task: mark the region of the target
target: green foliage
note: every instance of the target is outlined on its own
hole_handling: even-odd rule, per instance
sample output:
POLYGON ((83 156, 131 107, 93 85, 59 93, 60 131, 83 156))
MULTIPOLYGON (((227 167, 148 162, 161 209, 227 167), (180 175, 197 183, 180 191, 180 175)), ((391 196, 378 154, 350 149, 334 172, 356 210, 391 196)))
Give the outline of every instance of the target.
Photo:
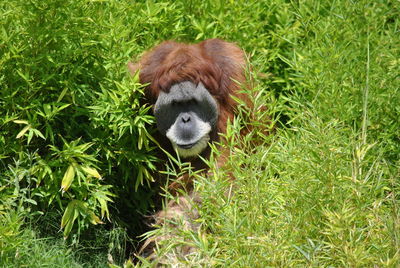
MULTIPOLYGON (((126 63, 163 40, 194 42, 216 37, 235 42, 247 52, 252 65, 250 77, 258 84, 251 93, 255 103, 251 110, 242 109, 240 115, 230 124, 222 151, 215 150, 209 163, 211 171, 207 177, 196 174, 196 189, 201 192, 203 203, 199 210, 203 227, 198 234, 182 229, 180 238, 165 242, 164 253, 181 244, 194 245, 198 250, 186 259, 176 259, 177 264, 199 266, 364 267, 368 266, 395 267, 399 265, 399 157, 400 153, 399 130, 399 4, 395 1, 294 1, 276 0, 254 1, 168 1, 8 0, 0 4, 0 266, 19 266, 102 267, 109 261, 112 267, 125 262, 125 267, 135 267, 130 261, 124 261, 124 254, 128 247, 127 229, 132 238, 146 230, 140 218, 153 212, 152 173, 155 169, 155 145, 151 140, 154 120, 149 114, 150 107, 141 104, 143 86, 127 74, 126 63), (216 161, 222 152, 228 154, 226 166, 217 168, 216 161), (57 233, 61 225, 68 240, 64 243, 57 233), (243 127, 250 127, 251 131, 243 137, 243 127), (277 127, 270 136, 266 135, 272 126, 277 127), (65 243, 71 243, 76 247, 67 249, 65 243), (232 186, 229 177, 236 178, 232 186), (42 240, 41 235, 53 237, 42 240), (70 249, 78 249, 77 255, 70 249)), ((180 171, 168 169, 164 174, 170 179, 177 177, 180 171)), ((184 171, 190 168, 182 163, 184 171)))
MULTIPOLYGON (((38 238, 34 232, 28 229, 21 230, 17 236, 7 238, 0 236, 0 242, 6 242, 6 247, 1 246, 0 254, 1 258, 0 267, 47 267, 51 266, 60 267, 85 267, 74 260, 73 252, 64 245, 61 240, 53 238, 43 239, 38 238)), ((6 223, 12 226, 18 226, 16 222, 11 221, 6 223)), ((3 233, 4 229, 0 227, 0 231, 7 236, 11 234, 8 233, 3 233)))
POLYGON ((68 207, 76 207, 76 212, 64 214, 65 236, 69 233, 71 225, 77 220, 79 230, 90 222, 98 223, 109 215, 109 205, 112 196, 117 195, 116 209, 122 207, 121 214, 132 215, 126 220, 133 229, 138 227, 137 212, 143 213, 151 207, 150 199, 152 192, 147 190, 155 160, 147 126, 152 124, 153 120, 148 114, 150 107, 142 106, 139 101, 143 88, 136 82, 137 78, 129 78, 126 71, 126 62, 161 40, 170 39, 189 41, 218 37, 236 41, 251 53, 258 49, 274 64, 255 64, 261 72, 278 73, 283 70, 278 48, 286 43, 267 25, 267 21, 276 21, 280 28, 291 28, 290 19, 286 14, 287 4, 283 2, 274 3, 268 11, 259 3, 218 3, 214 13, 205 12, 211 8, 210 3, 133 3, 129 1, 34 1, 24 2, 17 0, 2 3, 0 9, 3 16, 0 26, 2 30, 0 92, 0 135, 2 170, 2 185, 12 185, 12 166, 16 160, 24 178, 19 175, 20 189, 27 189, 35 211, 42 212, 54 208, 64 210, 68 207), (251 11, 255 21, 251 24, 247 19, 237 20, 240 14, 251 11), (247 40, 248 32, 258 32, 259 36, 247 40), (73 206, 78 200, 84 203, 85 209, 73 206), (269 18, 261 23, 260 18, 269 18), (278 9, 281 4, 286 8, 278 9))
MULTIPOLYGON (((123 31, 110 33, 116 24, 109 13, 116 5, 98 2, 88 3, 84 1, 7 1, 0 5, 2 20, 0 26, 2 30, 0 52, 1 56, 0 79, 0 112, 1 178, 0 185, 7 188, 6 192, 25 195, 24 203, 38 213, 52 209, 65 210, 61 226, 66 237, 77 220, 79 229, 91 223, 101 223, 105 218, 110 219, 109 204, 119 192, 132 193, 151 179, 149 170, 154 169, 152 162, 156 160, 153 155, 146 124, 152 124, 152 119, 147 113, 149 107, 140 106, 141 87, 136 78, 127 77, 126 64, 132 51, 132 41, 121 43, 130 33, 123 31), (112 189, 113 185, 121 185, 122 178, 125 188, 112 189), (108 6, 104 11, 101 6, 108 6)), ((143 201, 142 211, 150 201, 143 201)))
MULTIPOLYGON (((277 99, 273 83, 261 80, 255 90, 255 110, 243 110, 229 127, 221 150, 214 150, 214 157, 209 161, 210 171, 206 176, 196 176, 196 188, 202 197, 202 205, 197 207, 201 215, 199 222, 204 226, 198 234, 179 227, 179 236, 167 240, 159 251, 160 255, 173 253, 176 247, 187 245, 196 248, 190 256, 172 258, 171 265, 193 267, 197 265, 229 267, 367 267, 376 265, 380 267, 396 267, 400 265, 399 250, 399 158, 400 152, 398 135, 399 123, 399 67, 398 63, 399 47, 398 27, 399 23, 398 5, 383 1, 373 2, 364 1, 356 2, 339 1, 334 2, 302 1, 291 4, 290 20, 296 29, 291 53, 287 50, 279 53, 288 70, 279 73, 286 85, 277 99), (288 120, 287 125, 276 129, 271 136, 265 136, 266 121, 276 126, 283 115, 288 120), (223 152, 227 160, 222 168, 216 163, 223 152), (243 126, 253 126, 249 135, 243 136, 243 126), (267 104, 267 110, 260 109, 262 103, 267 104), (236 178, 232 184, 230 177, 236 178)), ((162 234, 166 231, 161 229, 154 232, 162 234)), ((259 59, 256 53, 256 65, 259 59)))

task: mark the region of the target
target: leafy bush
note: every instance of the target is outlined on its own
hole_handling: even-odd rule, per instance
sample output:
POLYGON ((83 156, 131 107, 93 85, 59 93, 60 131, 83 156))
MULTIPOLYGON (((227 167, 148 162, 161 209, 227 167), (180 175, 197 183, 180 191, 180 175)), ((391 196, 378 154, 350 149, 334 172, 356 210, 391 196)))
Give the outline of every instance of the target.
POLYGON ((133 3, 129 1, 61 1, 57 0, 45 1, 33 0, 26 3, 18 0, 1 3, 0 9, 3 16, 0 26, 2 30, 0 85, 2 89, 0 97, 0 133, 2 176, 1 186, 15 186, 25 192, 25 204, 37 212, 43 212, 52 208, 63 210, 64 214, 61 224, 67 236, 77 221, 79 229, 91 223, 98 224, 110 217, 109 206, 113 199, 126 225, 140 233, 141 225, 137 216, 152 208, 151 197, 154 192, 147 187, 156 160, 148 129, 153 120, 148 114, 149 107, 139 105, 143 87, 137 83, 137 78, 127 77, 126 64, 132 55, 137 55, 161 40, 176 39, 183 41, 194 41, 206 38, 217 37, 240 41, 247 40, 240 45, 253 54, 257 49, 259 61, 254 63, 260 73, 275 74, 276 78, 265 82, 273 85, 286 83, 286 67, 281 55, 291 43, 279 37, 280 33, 295 31, 291 24, 292 18, 287 15, 287 4, 281 1, 271 4, 269 10, 265 10, 262 4, 252 3, 241 4, 231 3, 229 7, 219 2, 213 14, 206 12, 211 7, 209 2, 196 3, 133 3), (242 12, 251 10, 256 23, 248 23, 247 17, 237 20, 242 12), (259 37, 249 38, 248 32, 258 32, 259 37), (276 28, 271 28, 270 21, 276 22, 276 28), (228 9, 233 15, 226 16, 228 9))
MULTIPOLYGON (((76 256, 59 243, 57 232, 61 223, 65 234, 79 249, 79 262, 97 267, 105 264, 107 254, 109 262, 122 263, 127 246, 126 227, 133 238, 147 230, 140 218, 151 213, 155 191, 151 183, 157 154, 151 139, 153 119, 148 113, 150 107, 140 105, 143 87, 137 83, 137 77, 128 77, 126 63, 161 41, 169 39, 190 42, 217 37, 238 43, 251 57, 253 77, 256 81, 253 117, 262 121, 252 123, 255 130, 244 137, 240 135, 241 121, 250 116, 242 113, 228 128, 226 149, 232 152, 225 168, 215 168, 215 159, 210 160, 213 177, 197 176, 196 187, 202 193, 203 203, 199 210, 204 228, 197 234, 182 230, 182 238, 167 242, 167 251, 180 242, 198 247, 191 259, 181 260, 185 265, 258 266, 369 266, 395 267, 399 262, 399 183, 397 179, 399 171, 399 45, 399 4, 394 1, 297 1, 275 0, 253 1, 166 1, 10 0, 0 4, 0 266, 28 265, 31 254, 37 262, 30 265, 53 264, 69 267, 81 265, 71 259, 76 256), (262 125, 266 114, 279 129, 267 138, 257 128, 262 125), (232 186, 227 180, 232 174, 237 179, 232 186), (254 147, 254 139, 265 139, 254 147), (47 242, 37 237, 52 236, 47 242), (256 108, 267 103, 268 110, 256 108), (111 224, 87 228, 103 222, 111 224)), ((167 175, 173 179, 177 171, 168 170, 167 175)))
MULTIPOLYGON (((398 130, 400 121, 393 118, 399 118, 399 46, 393 45, 399 43, 399 5, 389 1, 296 1, 290 8, 298 26, 291 56, 287 58, 281 57, 291 68, 284 72, 290 81, 278 100, 274 99, 275 92, 264 94, 262 100, 266 102, 273 119, 275 112, 279 112, 282 104, 289 119, 285 126, 277 129, 273 136, 268 137, 249 153, 247 145, 257 136, 258 128, 243 138, 238 123, 244 118, 237 118, 229 128, 226 147, 231 152, 223 168, 218 167, 214 158, 210 162, 212 176, 198 176, 195 185, 204 202, 197 208, 201 216, 198 222, 204 227, 198 232, 178 228, 180 234, 164 241, 164 247, 160 249, 160 256, 172 256, 176 247, 187 245, 195 248, 190 255, 183 258, 170 258, 171 265, 192 267, 197 265, 231 267, 398 267, 400 263, 399 252, 399 192, 400 182, 398 178, 400 149, 398 130)), ((272 90, 271 84, 260 82, 255 92, 262 92, 264 86, 272 90)))
MULTIPOLYGON (((114 31, 116 25, 108 15, 112 7, 100 2, 87 3, 83 1, 7 1, 0 5, 3 16, 0 27, 3 31, 0 52, 2 56, 0 83, 0 105, 1 185, 8 192, 24 196, 19 200, 39 213, 54 207, 65 211, 61 223, 66 237, 77 220, 79 229, 90 223, 99 224, 106 218, 110 219, 109 204, 115 196, 122 192, 127 196, 151 179, 149 171, 154 168, 152 162, 156 160, 151 151, 146 124, 152 123, 152 118, 147 115, 148 107, 140 106, 141 87, 135 80, 127 76, 126 63, 133 47, 131 41, 123 44, 119 41, 130 37, 127 31, 114 31)), ((137 207, 132 208, 132 214, 147 209, 149 198, 145 198, 142 203, 136 203, 137 207)), ((144 196, 138 193, 136 200, 144 196)))

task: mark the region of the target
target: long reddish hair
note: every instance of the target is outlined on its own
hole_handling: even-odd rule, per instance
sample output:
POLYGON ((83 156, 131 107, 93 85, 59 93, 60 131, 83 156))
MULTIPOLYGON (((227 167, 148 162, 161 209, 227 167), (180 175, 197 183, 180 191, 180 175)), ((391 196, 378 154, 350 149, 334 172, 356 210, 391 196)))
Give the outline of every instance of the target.
POLYGON ((201 83, 205 86, 218 102, 219 106, 218 132, 225 132, 228 118, 232 118, 234 114, 235 101, 233 100, 232 95, 240 97, 238 82, 245 82, 244 70, 245 64, 244 52, 234 44, 218 39, 210 39, 197 44, 189 44, 179 43, 172 41, 165 41, 144 54, 140 61, 135 64, 129 64, 130 73, 135 73, 138 68, 140 71, 139 78, 141 83, 148 84, 146 91, 146 97, 153 104, 161 91, 167 92, 173 84, 184 81, 190 81, 196 84, 201 83))

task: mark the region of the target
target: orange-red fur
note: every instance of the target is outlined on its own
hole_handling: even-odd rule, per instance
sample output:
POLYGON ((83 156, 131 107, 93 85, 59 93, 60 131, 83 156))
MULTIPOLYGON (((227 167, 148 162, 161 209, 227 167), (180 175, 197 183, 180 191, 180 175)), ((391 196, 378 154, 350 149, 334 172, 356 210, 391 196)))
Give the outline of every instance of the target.
POLYGON ((168 91, 173 84, 184 81, 190 81, 196 84, 200 82, 205 86, 218 102, 219 106, 219 117, 217 129, 218 133, 224 133, 226 129, 227 120, 232 118, 234 114, 235 103, 231 96, 240 96, 239 91, 239 86, 237 82, 241 83, 245 81, 244 70, 245 64, 245 60, 243 51, 233 43, 226 42, 219 39, 210 39, 197 44, 189 44, 179 43, 172 41, 166 41, 162 43, 146 53, 137 64, 130 64, 129 67, 132 74, 138 69, 140 70, 139 78, 141 83, 148 83, 146 92, 146 96, 150 102, 154 103, 160 91, 168 91))

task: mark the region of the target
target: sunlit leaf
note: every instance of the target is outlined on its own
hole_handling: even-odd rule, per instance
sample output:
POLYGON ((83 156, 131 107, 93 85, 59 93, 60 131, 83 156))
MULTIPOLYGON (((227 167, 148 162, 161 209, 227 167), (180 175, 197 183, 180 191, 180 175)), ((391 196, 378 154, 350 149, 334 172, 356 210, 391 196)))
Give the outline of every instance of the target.
POLYGON ((32 129, 32 130, 36 136, 37 136, 45 140, 46 139, 42 133, 37 129, 32 129))
POLYGON ((29 122, 25 120, 15 120, 12 122, 19 124, 29 124, 29 122))
POLYGON ((61 228, 64 228, 64 238, 66 238, 69 234, 72 229, 73 225, 79 214, 79 213, 77 209, 77 205, 82 201, 77 200, 73 200, 71 201, 70 201, 63 215, 61 222, 61 228))
POLYGON ((101 198, 98 198, 98 200, 101 206, 101 217, 104 218, 105 214, 109 220, 109 212, 106 200, 101 198))
POLYGON ((71 164, 67 169, 62 180, 61 186, 61 190, 64 192, 68 190, 74 178, 75 174, 75 169, 73 165, 71 164))
POLYGON ((98 171, 95 169, 90 167, 84 166, 86 167, 82 167, 82 170, 90 176, 93 177, 100 179, 102 178, 98 171))
POLYGON ((95 225, 99 224, 103 224, 105 222, 102 222, 100 218, 96 215, 95 214, 94 212, 90 211, 89 214, 89 218, 91 223, 95 225))
POLYGON ((62 92, 60 94, 57 100, 57 102, 60 102, 62 100, 66 93, 68 89, 69 88, 64 88, 62 92))
POLYGON ((32 130, 34 129, 31 128, 28 133, 27 145, 28 144, 29 144, 33 137, 34 132, 32 130))
POLYGON ((16 139, 18 139, 22 137, 31 127, 31 125, 28 125, 26 126, 17 134, 16 139))

